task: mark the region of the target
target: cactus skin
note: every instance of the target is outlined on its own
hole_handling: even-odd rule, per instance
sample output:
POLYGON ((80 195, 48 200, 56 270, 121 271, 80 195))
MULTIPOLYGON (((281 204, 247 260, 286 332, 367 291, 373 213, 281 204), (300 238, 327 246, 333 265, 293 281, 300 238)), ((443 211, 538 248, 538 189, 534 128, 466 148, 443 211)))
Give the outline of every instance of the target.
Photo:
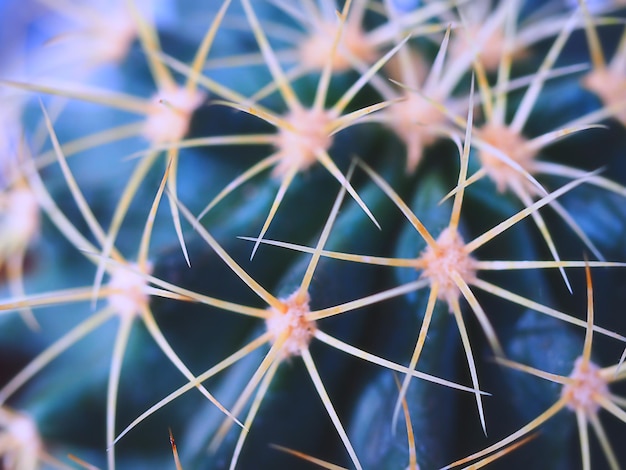
MULTIPOLYGON (((560 387, 511 366, 512 362, 567 378, 588 337, 586 279, 593 279, 593 364, 616 366, 626 347, 626 322, 620 308, 626 301, 626 132, 624 128, 626 61, 625 7, 613 2, 561 2, 518 0, 510 2, 270 0, 72 2, 28 0, 31 15, 10 0, 0 8, 0 158, 0 467, 5 469, 74 468, 80 462, 108 469, 177 468, 168 436, 176 437, 175 455, 183 468, 304 468, 303 460, 316 458, 348 468, 409 469, 413 451, 420 470, 439 468, 501 442, 543 412, 560 397, 560 387), (202 381, 203 391, 183 370, 196 377, 231 360, 246 345, 267 333, 267 313, 307 281, 312 315, 334 308, 337 315, 315 319, 309 344, 295 347, 309 351, 327 398, 301 351, 282 356, 239 452, 240 427, 233 422, 223 437, 220 430, 247 385, 259 379, 235 418, 244 422, 262 380, 260 365, 278 339, 273 337, 202 381), (428 308, 431 283, 410 262, 431 248, 421 224, 434 240, 452 223, 467 244, 488 235, 471 256, 481 263, 476 282, 465 280, 496 333, 501 353, 462 291, 453 286, 439 297, 415 370, 459 384, 465 392, 413 376, 404 398, 399 394, 428 308), (481 131, 486 123, 514 126, 515 115, 536 89, 537 95, 521 130, 526 139, 545 136, 536 160, 511 164, 517 150, 481 131), (124 315, 97 316, 118 298, 136 317, 127 339, 120 339, 124 315), (447 115, 447 121, 406 120, 406 103, 417 103, 447 115), (462 310, 474 366, 451 311, 457 294, 462 310), (480 169, 484 152, 491 152, 492 165, 513 175, 505 182, 480 169), (178 389, 188 390, 128 430, 136 418, 178 389), (110 280, 120 262, 131 268, 140 265, 123 286, 110 280), (496 24, 510 52, 492 61, 498 36, 484 36, 496 24), (399 405, 405 400, 415 445, 407 444, 407 423, 399 405), (119 387, 115 388, 112 357, 121 360, 119 387), (346 194, 337 214, 330 212, 343 184, 346 194), (37 370, 13 391, 14 382, 38 364, 37 370), (149 306, 155 321, 135 311, 135 306, 149 306), (504 220, 512 220, 503 233, 488 232, 504 220), (543 207, 514 218, 537 199, 543 207), (303 57, 312 43, 325 53, 303 57), (552 49, 556 65, 540 69, 552 49), (118 234, 108 232, 122 211, 118 234), (471 393, 475 380, 488 396, 471 393), (544 263, 522 270, 524 261, 544 263), (567 125, 562 137, 548 134, 567 125), (98 137, 98 133, 116 128, 116 134, 98 137), (487 437, 478 416, 484 411, 487 437)), ((564 409, 520 446, 506 446, 488 468, 611 468, 590 424, 588 453, 581 452, 575 415, 564 409)), ((626 425, 623 399, 609 417, 598 413, 617 462, 626 466, 626 449, 618 443, 626 425)), ((623 396, 625 372, 611 378, 610 392, 623 396)))

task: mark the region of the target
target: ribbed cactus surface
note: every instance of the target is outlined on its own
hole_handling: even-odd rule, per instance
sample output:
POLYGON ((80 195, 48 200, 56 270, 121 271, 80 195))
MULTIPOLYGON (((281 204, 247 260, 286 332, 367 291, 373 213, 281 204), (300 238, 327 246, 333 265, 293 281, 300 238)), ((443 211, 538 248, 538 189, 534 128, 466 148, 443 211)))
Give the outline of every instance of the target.
POLYGON ((0 468, 18 470, 45 468, 192 469, 351 468, 405 470, 453 468, 616 469, 625 464, 626 358, 626 4, 614 1, 364 0, 159 0, 30 0, 0 4, 0 468))

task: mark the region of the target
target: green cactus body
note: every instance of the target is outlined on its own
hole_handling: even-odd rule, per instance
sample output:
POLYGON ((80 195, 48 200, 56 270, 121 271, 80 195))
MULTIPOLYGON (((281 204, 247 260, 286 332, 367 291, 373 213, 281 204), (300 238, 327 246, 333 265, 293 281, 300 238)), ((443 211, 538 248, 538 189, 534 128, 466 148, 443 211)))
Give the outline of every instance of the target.
POLYGON ((401 470, 452 468, 616 469, 626 464, 626 449, 619 443, 626 424, 624 389, 626 237, 626 39, 624 2, 331 0, 104 1, 10 0, 0 5, 0 444, 0 469, 17 470, 48 468, 177 469, 353 468, 401 470))

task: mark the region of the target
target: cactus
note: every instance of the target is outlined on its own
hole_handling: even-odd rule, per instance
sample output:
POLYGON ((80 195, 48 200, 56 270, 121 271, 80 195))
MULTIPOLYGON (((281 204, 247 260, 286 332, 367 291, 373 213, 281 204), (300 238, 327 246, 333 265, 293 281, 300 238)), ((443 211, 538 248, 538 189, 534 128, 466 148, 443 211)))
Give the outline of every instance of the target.
POLYGON ((9 469, 68 468, 339 468, 377 469, 498 468, 621 468, 626 452, 619 444, 626 422, 623 391, 626 325, 619 310, 624 301, 626 214, 626 93, 626 9, 620 2, 327 0, 103 1, 28 0, 28 9, 10 1, 0 6, 0 61, 0 206, 0 467, 9 469))

